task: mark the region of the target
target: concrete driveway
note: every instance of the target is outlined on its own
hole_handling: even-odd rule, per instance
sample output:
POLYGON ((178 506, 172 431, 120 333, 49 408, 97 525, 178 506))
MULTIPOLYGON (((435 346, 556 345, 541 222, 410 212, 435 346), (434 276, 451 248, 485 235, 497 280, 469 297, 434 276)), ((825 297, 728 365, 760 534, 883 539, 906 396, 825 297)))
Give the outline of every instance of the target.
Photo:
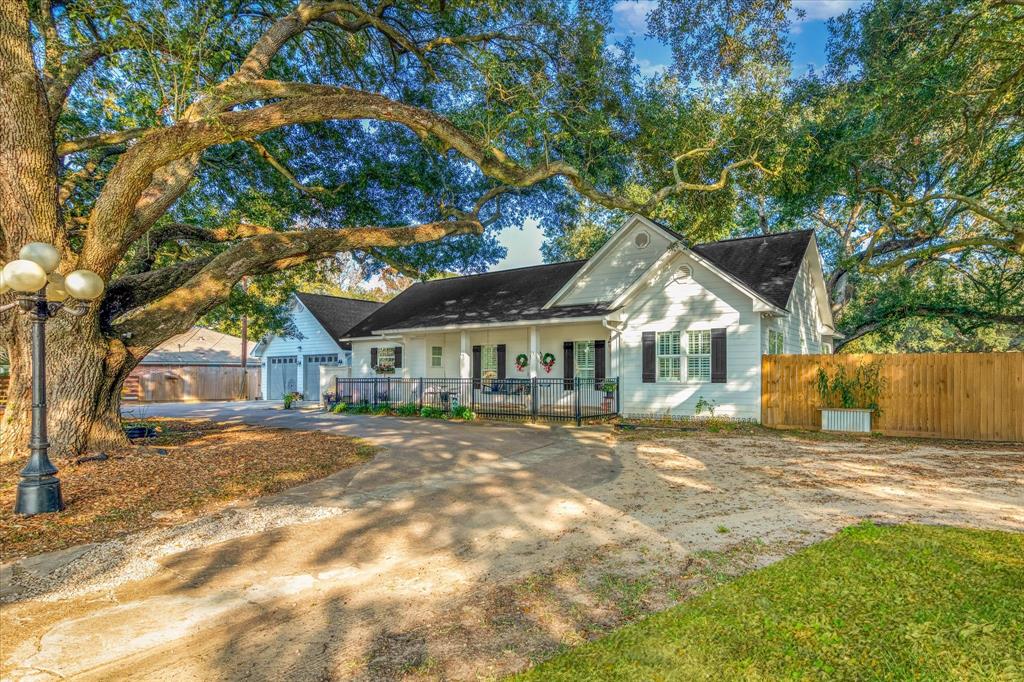
POLYGON ((818 442, 783 436, 688 436, 658 442, 620 442, 606 429, 327 415, 258 403, 148 406, 148 416, 193 416, 302 429, 321 429, 361 437, 383 449, 373 462, 195 522, 16 566, 4 609, 4 671, 10 679, 397 679, 473 679, 504 674, 634 616, 666 606, 727 574, 760 566, 861 519, 952 523, 1024 530, 1024 457, 1019 449, 945 450, 886 441, 818 442))

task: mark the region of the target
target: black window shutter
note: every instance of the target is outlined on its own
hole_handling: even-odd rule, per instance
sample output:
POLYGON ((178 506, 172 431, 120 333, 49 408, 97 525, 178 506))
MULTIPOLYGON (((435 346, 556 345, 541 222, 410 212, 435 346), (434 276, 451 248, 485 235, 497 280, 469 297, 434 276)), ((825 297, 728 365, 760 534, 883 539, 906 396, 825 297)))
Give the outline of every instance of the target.
POLYGON ((402 347, 394 347, 394 367, 397 369, 402 367, 402 347))
POLYGON ((481 379, 481 346, 477 345, 472 347, 472 375, 474 388, 480 388, 482 384, 481 379))
POLYGON ((371 347, 370 352, 370 362, 371 368, 376 369, 378 362, 378 347, 371 347))
POLYGON ((642 383, 655 383, 657 378, 656 367, 656 361, 655 332, 642 332, 642 383))
POLYGON ((564 390, 573 390, 574 364, 573 352, 574 346, 573 341, 565 341, 563 344, 563 368, 564 390))
POLYGON ((500 381, 506 378, 506 344, 500 344, 496 346, 497 362, 498 363, 497 370, 497 376, 500 381))
POLYGON ((711 329, 711 383, 726 383, 727 377, 726 348, 726 328, 711 329))
POLYGON ((600 390, 606 377, 606 342, 603 340, 594 340, 595 360, 595 390, 600 390))

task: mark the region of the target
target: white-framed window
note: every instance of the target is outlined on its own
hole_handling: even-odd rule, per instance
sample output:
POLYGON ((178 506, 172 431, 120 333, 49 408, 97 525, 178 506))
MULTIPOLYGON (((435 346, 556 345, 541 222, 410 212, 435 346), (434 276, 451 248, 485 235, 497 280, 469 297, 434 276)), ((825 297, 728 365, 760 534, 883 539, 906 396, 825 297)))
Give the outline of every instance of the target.
POLYGON ((585 380, 593 380, 595 376, 595 345, 593 340, 574 341, 574 368, 576 377, 585 380))
POLYGON ((821 352, 824 354, 833 354, 832 344, 828 342, 823 342, 821 348, 821 352))
POLYGON ((780 354, 784 353, 784 337, 782 332, 774 329, 768 329, 768 354, 780 354))
POLYGON ((657 332, 656 337, 657 373, 657 381, 680 381, 682 374, 681 333, 677 330, 667 332, 657 332))
POLYGON ((498 375, 498 354, 496 345, 485 345, 481 347, 481 379, 497 379, 498 375))
POLYGON ((394 371, 395 365, 395 351, 394 347, 382 347, 377 349, 377 370, 379 371, 387 372, 394 371))
POLYGON ((710 381, 711 377, 711 330, 695 330, 687 332, 688 343, 687 350, 687 379, 693 381, 710 381))
POLYGON ((431 362, 430 366, 433 368, 438 368, 442 367, 443 347, 441 346, 431 346, 431 362))

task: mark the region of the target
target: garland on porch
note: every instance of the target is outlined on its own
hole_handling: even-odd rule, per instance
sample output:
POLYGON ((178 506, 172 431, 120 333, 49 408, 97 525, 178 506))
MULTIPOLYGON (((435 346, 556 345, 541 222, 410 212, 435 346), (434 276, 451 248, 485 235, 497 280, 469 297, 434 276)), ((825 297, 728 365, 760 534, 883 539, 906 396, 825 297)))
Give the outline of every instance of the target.
POLYGON ((555 364, 556 358, 552 353, 548 352, 542 356, 541 363, 547 373, 550 373, 555 364))
POLYGON ((525 353, 521 353, 516 356, 515 360, 515 364, 517 371, 523 371, 526 367, 528 363, 528 357, 525 353))

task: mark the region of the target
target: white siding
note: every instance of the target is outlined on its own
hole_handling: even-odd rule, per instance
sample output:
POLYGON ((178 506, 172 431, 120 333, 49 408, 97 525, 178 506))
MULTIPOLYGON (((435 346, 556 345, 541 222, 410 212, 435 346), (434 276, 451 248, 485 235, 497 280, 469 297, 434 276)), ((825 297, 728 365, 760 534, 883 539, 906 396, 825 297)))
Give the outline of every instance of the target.
MULTIPOLYGON (((353 341, 353 377, 376 377, 370 366, 371 348, 402 345, 403 349, 403 368, 393 375, 411 378, 423 377, 458 378, 461 341, 461 332, 451 332, 408 336, 399 340, 353 341), (442 368, 430 368, 431 346, 442 346, 442 368)), ((556 358, 556 363, 549 374, 539 367, 538 377, 556 378, 563 377, 563 342, 568 341, 593 340, 608 340, 610 332, 599 323, 539 324, 539 357, 550 351, 556 358)), ((520 371, 515 368, 515 357, 521 353, 529 354, 529 325, 502 328, 473 330, 469 332, 469 348, 471 353, 473 345, 506 345, 506 377, 511 378, 530 378, 529 366, 520 371)), ((611 376, 610 360, 608 370, 611 376)))
POLYGON ((615 244, 595 261, 591 263, 588 271, 581 276, 572 290, 568 292, 558 301, 558 305, 611 301, 618 297, 623 291, 653 265, 671 243, 661 230, 651 228, 636 220, 631 224, 622 228, 626 232, 617 238, 615 244), (648 234, 651 242, 643 249, 634 245, 634 237, 641 232, 648 234))
POLYGON ((338 354, 340 363, 348 356, 332 338, 316 319, 297 299, 293 299, 292 306, 289 315, 295 328, 302 338, 283 337, 277 336, 271 338, 262 353, 261 390, 264 399, 270 399, 268 386, 269 376, 267 361, 269 357, 290 356, 298 357, 297 391, 304 392, 304 370, 303 361, 305 355, 328 354, 338 354))
POLYGON ((717 401, 716 415, 760 420, 760 315, 754 311, 751 298, 723 279, 684 254, 680 254, 667 269, 624 307, 625 324, 621 339, 622 413, 639 415, 664 414, 683 416, 695 414, 695 406, 700 398, 717 401), (717 383, 687 381, 642 383, 642 332, 703 330, 726 328, 727 382, 717 383), (688 278, 678 274, 682 265, 689 265, 691 273, 688 278))
POLYGON ((762 352, 766 353, 768 348, 768 330, 772 329, 783 333, 784 352, 788 354, 816 354, 822 351, 821 318, 810 265, 808 259, 814 255, 809 250, 799 271, 787 306, 788 312, 785 316, 766 319, 763 327, 761 343, 762 352))

